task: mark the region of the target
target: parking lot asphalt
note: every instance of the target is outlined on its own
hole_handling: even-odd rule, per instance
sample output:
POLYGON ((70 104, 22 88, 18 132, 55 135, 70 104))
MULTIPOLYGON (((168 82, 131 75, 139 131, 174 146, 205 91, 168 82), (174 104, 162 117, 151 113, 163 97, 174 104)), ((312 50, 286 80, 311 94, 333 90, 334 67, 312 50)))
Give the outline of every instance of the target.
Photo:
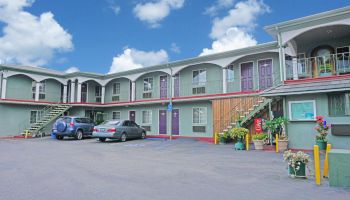
POLYGON ((231 199, 251 199, 272 200, 277 199, 328 200, 332 199, 343 200, 350 200, 350 189, 329 187, 327 181, 323 181, 321 186, 316 186, 312 177, 308 179, 293 179, 288 177, 286 165, 282 159, 282 155, 271 152, 248 151, 234 151, 231 145, 214 145, 188 139, 181 139, 170 141, 159 139, 133 140, 124 143, 118 142, 110 142, 102 143, 94 139, 87 139, 80 141, 66 139, 62 141, 49 138, 41 139, 15 140, 0 140, 0 200, 29 200, 108 199, 121 200, 125 199, 136 200, 141 199, 164 200, 183 199, 220 200, 231 199))

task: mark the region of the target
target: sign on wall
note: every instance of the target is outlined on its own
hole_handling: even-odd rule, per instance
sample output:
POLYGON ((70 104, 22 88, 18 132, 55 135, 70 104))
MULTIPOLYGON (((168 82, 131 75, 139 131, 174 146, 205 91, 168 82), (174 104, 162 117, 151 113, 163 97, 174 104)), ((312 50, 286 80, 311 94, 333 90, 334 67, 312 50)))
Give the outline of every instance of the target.
POLYGON ((258 118, 254 119, 254 128, 256 133, 262 133, 263 132, 262 123, 262 118, 258 118))

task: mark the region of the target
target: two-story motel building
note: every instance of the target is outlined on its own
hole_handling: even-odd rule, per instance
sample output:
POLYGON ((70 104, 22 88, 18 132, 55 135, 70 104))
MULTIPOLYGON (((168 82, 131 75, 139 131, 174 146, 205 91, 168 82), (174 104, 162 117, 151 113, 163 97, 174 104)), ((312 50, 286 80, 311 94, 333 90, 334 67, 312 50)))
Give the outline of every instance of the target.
MULTIPOLYGON (((325 116, 329 123, 350 126, 350 6, 265 27, 266 31, 274 37, 276 41, 236 50, 178 61, 155 66, 111 74, 101 74, 78 72, 69 74, 45 68, 22 66, 0 65, 0 136, 17 135, 39 123, 47 111, 58 105, 66 105, 60 114, 87 116, 94 120, 125 119, 134 120, 148 131, 147 135, 172 135, 184 137, 212 138, 214 133, 218 133, 235 125, 238 120, 243 121, 243 125, 251 128, 252 120, 256 117, 284 116, 288 119, 287 130, 290 148, 310 149, 314 143, 315 116, 320 115, 325 116), (166 110, 171 99, 173 111, 166 110)), ((339 136, 333 133, 328 137, 333 146, 341 148, 350 148, 350 136, 339 136)), ((58 116, 50 115, 52 117, 45 121, 45 130, 49 132, 53 122, 58 116)))

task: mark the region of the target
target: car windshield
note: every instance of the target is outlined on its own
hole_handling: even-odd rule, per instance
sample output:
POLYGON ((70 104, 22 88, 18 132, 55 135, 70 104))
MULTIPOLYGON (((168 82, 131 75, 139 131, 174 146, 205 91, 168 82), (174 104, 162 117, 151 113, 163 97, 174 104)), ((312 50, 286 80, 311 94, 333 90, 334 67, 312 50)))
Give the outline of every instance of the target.
POLYGON ((120 121, 106 121, 101 124, 102 125, 119 125, 120 121))
POLYGON ((59 118, 56 122, 56 123, 60 121, 64 121, 66 123, 70 123, 71 122, 71 118, 67 117, 63 117, 65 118, 59 118))

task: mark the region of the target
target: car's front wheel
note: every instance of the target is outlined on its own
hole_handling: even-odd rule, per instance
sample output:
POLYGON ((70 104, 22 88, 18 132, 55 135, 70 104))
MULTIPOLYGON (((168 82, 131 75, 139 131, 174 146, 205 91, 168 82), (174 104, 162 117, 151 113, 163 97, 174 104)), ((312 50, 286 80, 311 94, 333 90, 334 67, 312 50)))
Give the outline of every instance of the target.
POLYGON ((56 139, 61 140, 64 138, 64 137, 60 135, 56 135, 56 139))
POLYGON ((125 142, 127 140, 127 136, 124 132, 121 136, 120 140, 122 141, 120 142, 125 142))
POLYGON ((79 129, 76 133, 75 139, 76 138, 78 140, 82 140, 83 138, 83 132, 80 130, 79 129))
POLYGON ((100 143, 101 142, 105 142, 106 140, 106 138, 99 138, 100 143))

